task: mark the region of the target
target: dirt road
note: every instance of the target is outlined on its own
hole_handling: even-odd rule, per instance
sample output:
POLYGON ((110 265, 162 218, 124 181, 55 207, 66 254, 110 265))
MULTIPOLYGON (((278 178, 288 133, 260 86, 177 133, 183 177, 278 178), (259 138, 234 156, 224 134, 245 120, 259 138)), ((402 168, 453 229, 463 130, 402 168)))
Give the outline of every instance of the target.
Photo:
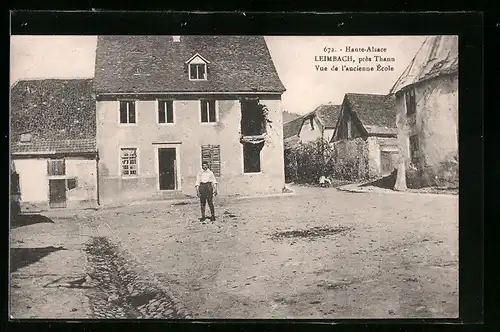
MULTIPOLYGON (((299 188, 295 196, 251 199, 216 199, 217 219, 215 223, 202 224, 197 220, 199 209, 197 204, 171 204, 159 202, 88 212, 84 218, 75 217, 71 222, 80 227, 78 234, 93 237, 107 238, 140 267, 139 276, 150 277, 169 290, 195 318, 404 318, 458 317, 458 196, 394 195, 371 193, 344 193, 331 188, 299 188)), ((26 296, 18 289, 14 303, 20 304, 26 296)), ((25 241, 28 233, 19 233, 13 235, 16 241, 25 241)), ((65 221, 53 216, 56 225, 65 221)), ((40 311, 36 317, 45 317, 40 311)), ((43 227, 56 227, 49 224, 43 227)))
POLYGON ((239 200, 218 199, 217 206, 218 220, 213 224, 202 225, 198 221, 198 204, 168 206, 162 203, 123 208, 103 214, 100 219, 110 227, 120 245, 128 250, 151 272, 171 288, 196 318, 317 318, 457 317, 458 313, 458 196, 355 194, 340 192, 334 189, 297 188, 297 196, 239 200), (317 228, 308 234, 300 231, 317 228))

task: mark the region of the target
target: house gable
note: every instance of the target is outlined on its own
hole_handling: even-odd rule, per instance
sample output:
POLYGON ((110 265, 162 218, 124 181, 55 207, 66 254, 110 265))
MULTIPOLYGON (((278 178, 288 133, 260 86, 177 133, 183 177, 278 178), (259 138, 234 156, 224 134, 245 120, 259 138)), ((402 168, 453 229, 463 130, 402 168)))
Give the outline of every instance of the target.
POLYGON ((360 94, 354 93, 350 93, 345 95, 342 107, 341 121, 337 127, 335 137, 339 139, 362 136, 383 136, 396 137, 396 111, 394 95, 360 94), (350 124, 351 128, 351 135, 348 135, 349 118, 351 120, 350 124))

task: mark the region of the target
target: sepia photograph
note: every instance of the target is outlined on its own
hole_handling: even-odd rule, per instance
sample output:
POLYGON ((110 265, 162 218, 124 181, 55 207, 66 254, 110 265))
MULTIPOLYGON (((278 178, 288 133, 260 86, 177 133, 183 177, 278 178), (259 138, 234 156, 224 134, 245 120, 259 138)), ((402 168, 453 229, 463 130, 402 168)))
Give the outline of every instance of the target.
POLYGON ((14 319, 351 319, 459 318, 459 220, 458 68, 459 40, 457 35, 308 36, 243 35, 12 35, 10 42, 10 147, 9 318, 14 319))

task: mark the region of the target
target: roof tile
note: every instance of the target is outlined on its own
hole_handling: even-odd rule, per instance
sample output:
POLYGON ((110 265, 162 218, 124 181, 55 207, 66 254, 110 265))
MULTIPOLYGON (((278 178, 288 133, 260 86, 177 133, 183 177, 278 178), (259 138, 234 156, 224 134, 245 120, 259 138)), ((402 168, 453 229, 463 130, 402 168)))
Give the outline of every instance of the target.
POLYGON ((180 42, 173 42, 171 36, 99 36, 97 44, 95 74, 94 85, 97 93, 160 92, 246 92, 254 91, 265 92, 284 92, 285 88, 279 78, 265 41, 264 37, 258 36, 181 36, 180 42), (208 81, 192 81, 188 80, 186 61, 198 53, 209 61, 208 70, 208 81), (141 75, 134 75, 139 70, 141 75))
POLYGON ((389 128, 396 128, 396 111, 394 95, 361 94, 355 93, 346 93, 346 98, 351 107, 351 110, 354 111, 364 126, 373 126, 389 128))
POLYGON ((12 151, 23 152, 35 152, 55 150, 63 152, 75 152, 79 149, 86 153, 90 148, 95 152, 96 122, 96 110, 95 101, 92 96, 92 79, 47 79, 45 80, 25 80, 17 82, 11 89, 11 100, 10 135, 12 151), (18 144, 23 133, 32 133, 31 143, 18 144))

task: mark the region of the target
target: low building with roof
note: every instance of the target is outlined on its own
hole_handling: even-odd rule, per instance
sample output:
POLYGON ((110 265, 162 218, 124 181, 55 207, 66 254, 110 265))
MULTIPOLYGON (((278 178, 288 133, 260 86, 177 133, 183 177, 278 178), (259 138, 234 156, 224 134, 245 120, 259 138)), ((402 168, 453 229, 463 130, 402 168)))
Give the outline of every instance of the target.
POLYGON ((94 85, 97 103, 97 142, 100 158, 99 168, 102 203, 124 200, 142 199, 146 197, 182 194, 195 195, 195 179, 203 161, 208 161, 218 180, 221 194, 245 194, 261 192, 280 192, 284 186, 283 135, 281 97, 285 89, 279 78, 264 38, 258 36, 115 36, 99 36, 97 43, 94 85))
POLYGON ((395 99, 394 95, 347 93, 344 98, 341 108, 340 114, 331 141, 335 146, 339 147, 340 156, 337 157, 341 159, 348 155, 359 160, 359 164, 363 171, 360 171, 360 177, 374 178, 386 175, 392 172, 397 166, 399 149, 397 143, 396 116, 395 99), (361 146, 356 151, 347 147, 347 141, 356 140, 361 146))
POLYGON ((298 118, 284 124, 284 138, 285 148, 292 146, 298 142, 308 142, 315 141, 320 138, 324 139, 327 143, 331 140, 340 112, 340 105, 326 104, 322 104, 312 111, 298 118))
POLYGON ((12 166, 18 174, 21 198, 20 198, 22 210, 44 210, 49 208, 94 207, 99 203, 98 190, 98 158, 96 142, 96 108, 92 93, 92 79, 45 79, 41 80, 20 80, 11 89, 10 140, 10 151, 12 166))
POLYGON ((431 186, 458 187, 458 36, 428 36, 413 59, 392 87, 391 91, 396 97, 398 140, 401 155, 395 189, 404 190, 408 187, 422 187, 431 186))

